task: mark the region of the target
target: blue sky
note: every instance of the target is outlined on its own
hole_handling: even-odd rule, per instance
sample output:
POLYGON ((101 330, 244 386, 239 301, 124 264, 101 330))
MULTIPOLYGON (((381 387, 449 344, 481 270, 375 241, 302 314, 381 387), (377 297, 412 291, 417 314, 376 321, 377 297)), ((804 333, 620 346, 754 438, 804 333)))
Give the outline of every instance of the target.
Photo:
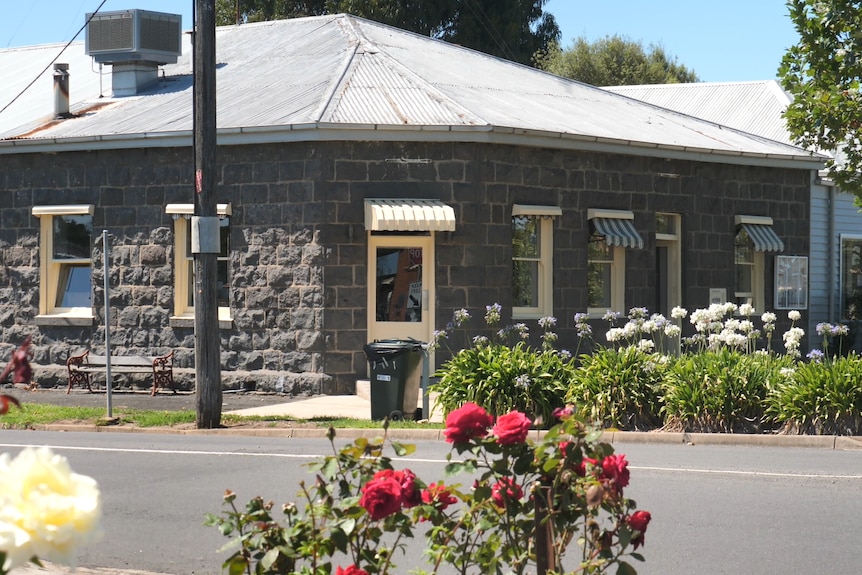
MULTIPOLYGON (((591 41, 616 34, 641 43, 646 47, 653 44, 662 46, 666 52, 698 75, 701 80, 712 82, 774 79, 782 55, 798 38, 787 15, 786 0, 584 0, 548 0, 544 10, 554 14, 562 31, 562 46, 569 47, 575 38, 582 36, 591 41)), ((4 16, 0 21, 0 48, 43 43, 65 42, 71 39, 84 23, 84 15, 97 9, 103 0, 16 0, 5 2, 4 16)), ((135 8, 182 14, 184 30, 191 27, 193 0, 107 0, 101 10, 105 11, 135 8)))

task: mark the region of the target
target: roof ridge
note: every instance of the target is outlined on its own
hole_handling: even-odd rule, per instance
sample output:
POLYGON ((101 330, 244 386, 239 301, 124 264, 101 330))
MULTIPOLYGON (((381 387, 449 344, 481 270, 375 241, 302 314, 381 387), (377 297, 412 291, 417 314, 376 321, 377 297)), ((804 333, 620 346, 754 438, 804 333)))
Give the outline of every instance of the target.
POLYGON ((323 116, 332 114, 344 93, 343 87, 350 81, 351 71, 355 71, 364 62, 356 56, 365 55, 374 56, 390 69, 397 72, 401 77, 417 86, 421 86, 427 93, 453 111, 466 118, 474 119, 476 124, 490 125, 489 121, 478 115, 438 89, 435 85, 416 73, 370 39, 363 33, 359 21, 377 25, 377 23, 345 14, 343 18, 347 33, 355 38, 357 44, 338 82, 334 84, 334 89, 327 101, 327 105, 321 110, 322 114, 318 118, 322 120, 323 116))

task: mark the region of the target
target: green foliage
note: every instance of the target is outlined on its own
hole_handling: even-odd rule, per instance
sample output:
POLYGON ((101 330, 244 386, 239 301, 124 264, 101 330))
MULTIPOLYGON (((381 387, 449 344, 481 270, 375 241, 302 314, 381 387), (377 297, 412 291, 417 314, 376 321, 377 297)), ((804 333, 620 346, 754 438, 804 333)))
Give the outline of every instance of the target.
POLYGON ((579 413, 593 421, 624 430, 652 429, 660 426, 659 403, 660 384, 672 360, 667 356, 645 353, 634 347, 625 347, 620 349, 598 349, 591 355, 582 355, 580 359, 581 365, 575 370, 566 394, 566 401, 574 406, 579 413))
POLYGON ((642 44, 619 36, 607 36, 590 44, 585 37, 576 38, 569 49, 563 49, 558 45, 554 45, 537 59, 537 67, 556 75, 586 83, 595 86, 609 86, 647 84, 682 83, 698 82, 697 75, 668 55, 661 46, 651 45, 645 50, 642 44))
MULTIPOLYGON (((453 43, 524 64, 530 65, 536 52, 545 50, 560 37, 560 30, 552 14, 543 13, 542 8, 548 0, 427 0, 408 2, 397 0, 241 0, 239 21, 250 22, 329 14, 347 13, 453 43)), ((237 0, 216 0, 216 21, 218 25, 236 24, 237 19, 237 0)))
POLYGON ((562 573, 561 559, 574 539, 581 548, 570 574, 636 573, 626 559, 644 560, 636 551, 643 542, 650 514, 635 510, 635 502, 623 496, 630 479, 625 455, 614 455, 612 445, 598 442, 599 432, 574 416, 567 416, 535 442, 503 441, 493 435, 476 437, 457 444, 447 456, 446 476, 467 473, 471 488, 439 480, 428 485, 407 469, 393 470, 393 460, 384 453, 388 444, 400 458, 414 453, 414 446, 362 437, 336 451, 334 429, 329 432, 334 454, 308 465, 314 484, 300 483, 299 503, 288 502, 279 508, 260 497, 253 497, 245 507, 238 506, 233 491, 225 492, 225 512, 207 515, 206 524, 217 528, 232 541, 224 547, 233 551, 223 565, 228 574, 253 573, 257 575, 331 574, 349 567, 352 573, 384 574, 400 572, 397 563, 405 558, 405 540, 416 537, 426 542, 426 564, 420 564, 415 557, 407 558, 413 573, 430 574, 443 572, 524 574, 537 572, 538 552, 553 572, 562 573), (398 475, 402 488, 396 489, 399 502, 385 514, 373 519, 364 498, 370 493, 370 484, 383 474, 398 475), (536 550, 539 537, 545 537, 554 554, 536 550), (422 496, 408 504, 406 493, 420 490, 422 496), (639 514, 641 522, 631 520, 639 514))
POLYGON ((761 430, 765 406, 764 402, 771 385, 781 379, 781 369, 792 365, 792 357, 776 357, 765 354, 747 354, 734 350, 724 348, 717 351, 706 351, 681 357, 675 363, 673 369, 668 372, 663 383, 662 408, 667 428, 672 429, 708 432, 756 432, 761 430))
POLYGON ((493 414, 502 414, 516 409, 545 422, 552 421, 552 413, 554 409, 562 406, 566 388, 575 371, 574 363, 552 350, 538 351, 528 346, 522 341, 512 347, 498 343, 479 345, 459 351, 434 374, 439 379, 431 388, 438 393, 436 402, 446 414, 468 402, 476 403, 493 414))
POLYGON ((784 430, 793 433, 829 434, 842 435, 862 435, 862 362, 858 356, 853 355, 828 361, 800 364, 774 385, 766 399, 766 413, 775 423, 784 424, 784 430))
POLYGON ((858 135, 862 119, 862 97, 859 90, 862 73, 862 35, 858 34, 862 26, 862 14, 857 1, 841 0, 826 2, 819 0, 788 0, 789 15, 799 35, 799 41, 786 52, 778 72, 782 86, 793 98, 785 113, 788 129, 798 144, 807 148, 838 152, 839 160, 832 159, 827 162, 830 177, 844 191, 855 193, 859 198, 862 190, 862 149, 858 145, 858 135))

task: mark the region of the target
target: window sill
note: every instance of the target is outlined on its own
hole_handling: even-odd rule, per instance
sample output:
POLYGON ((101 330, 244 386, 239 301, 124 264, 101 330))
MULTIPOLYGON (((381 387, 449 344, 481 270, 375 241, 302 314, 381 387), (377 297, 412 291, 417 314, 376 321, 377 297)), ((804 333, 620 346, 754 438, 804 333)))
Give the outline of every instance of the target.
MULTIPOLYGON (((171 316, 169 319, 169 323, 170 327, 181 328, 194 328, 195 324, 195 320, 194 316, 182 315, 184 316, 171 316)), ((220 329, 233 329, 233 319, 229 317, 226 318, 219 314, 218 325, 220 329)))
POLYGON ((35 325, 48 326, 93 326, 95 321, 93 315, 75 315, 59 313, 57 314, 37 315, 34 320, 35 325))

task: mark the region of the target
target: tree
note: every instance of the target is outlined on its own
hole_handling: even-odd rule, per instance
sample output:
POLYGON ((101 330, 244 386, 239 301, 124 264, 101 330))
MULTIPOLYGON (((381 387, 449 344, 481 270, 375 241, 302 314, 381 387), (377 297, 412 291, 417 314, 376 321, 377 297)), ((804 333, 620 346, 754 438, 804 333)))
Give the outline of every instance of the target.
POLYGON ((783 58, 779 71, 779 78, 783 87, 794 99, 785 112, 787 127, 797 144, 809 149, 826 150, 835 153, 835 158, 827 162, 828 175, 842 190, 856 194, 858 203, 862 198, 862 144, 858 133, 862 122, 862 102, 859 91, 862 74, 862 13, 858 1, 844 0, 791 0, 787 2, 791 19, 800 37, 799 42, 790 48, 783 58))
POLYGON ((217 0, 216 18, 219 25, 236 24, 238 11, 240 22, 248 22, 341 13, 347 13, 467 47, 524 64, 532 64, 535 53, 548 50, 559 39, 560 30, 552 14, 544 13, 542 9, 547 0, 239 0, 239 10, 236 0, 217 0))
POLYGON ((668 56, 662 47, 652 45, 645 51, 641 43, 615 35, 590 43, 583 37, 576 38, 571 48, 564 50, 556 45, 537 59, 537 67, 556 75, 597 86, 609 86, 643 84, 682 83, 697 82, 698 78, 695 73, 668 56))

